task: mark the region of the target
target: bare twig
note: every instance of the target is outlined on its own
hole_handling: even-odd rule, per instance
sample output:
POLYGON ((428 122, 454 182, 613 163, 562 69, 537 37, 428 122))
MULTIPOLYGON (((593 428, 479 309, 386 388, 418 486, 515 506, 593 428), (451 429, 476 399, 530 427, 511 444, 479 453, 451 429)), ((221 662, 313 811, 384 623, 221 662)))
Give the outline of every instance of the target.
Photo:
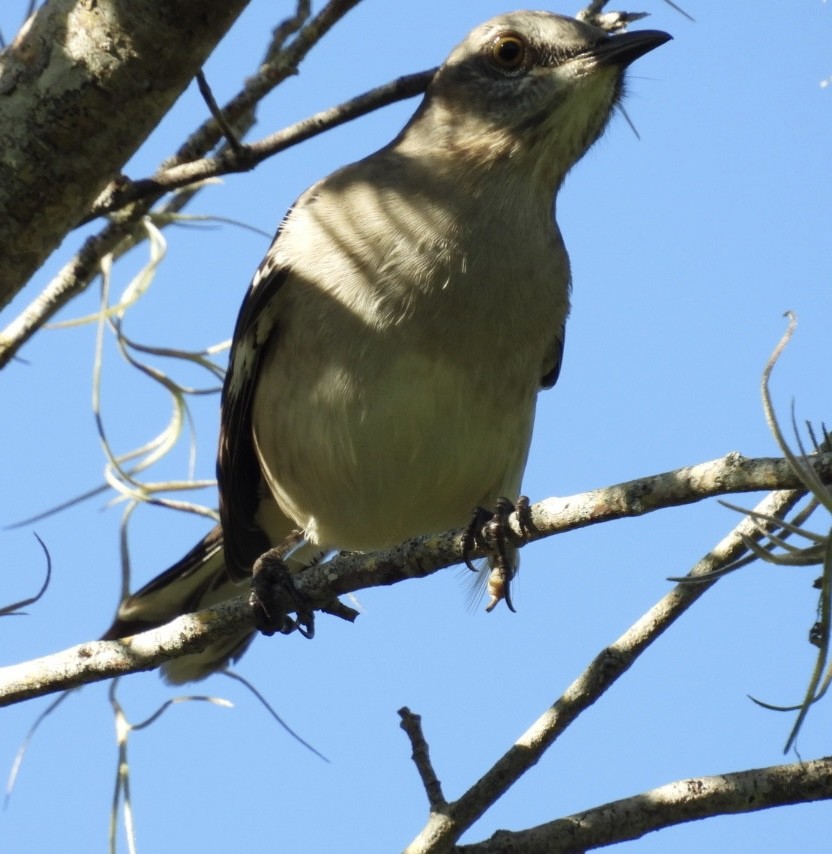
POLYGON ((61 308, 87 287, 98 273, 101 260, 107 254, 121 255, 138 242, 144 232, 139 222, 110 223, 98 234, 87 239, 78 253, 43 290, 0 334, 0 368, 6 365, 29 338, 61 308))
POLYGON ((196 76, 196 79, 199 90, 214 119, 220 127, 227 142, 232 150, 236 153, 241 152, 242 146, 234 130, 226 120, 214 97, 213 93, 203 72, 199 71, 196 76))
POLYGON ((455 847, 456 854, 505 854, 522 851, 526 854, 568 854, 639 838, 652 831, 707 817, 746 813, 774 807, 813 802, 832 798, 832 757, 712 776, 680 780, 632 797, 605 804, 546 824, 516 832, 498 831, 488 841, 455 847))
POLYGON ((429 748, 421 727, 421 716, 413 713, 408 707, 402 707, 398 712, 401 719, 400 726, 407 735, 412 747, 412 757, 426 793, 431 811, 441 810, 447 804, 441 786, 430 759, 429 748))
POLYGON ((218 176, 251 170, 260 163, 278 153, 326 131, 388 105, 414 96, 424 91, 435 73, 435 68, 401 77, 363 93, 337 106, 324 110, 272 134, 257 142, 226 150, 216 157, 208 157, 175 164, 161 170, 152 177, 115 185, 97 200, 85 222, 145 198, 158 198, 161 194, 218 176))

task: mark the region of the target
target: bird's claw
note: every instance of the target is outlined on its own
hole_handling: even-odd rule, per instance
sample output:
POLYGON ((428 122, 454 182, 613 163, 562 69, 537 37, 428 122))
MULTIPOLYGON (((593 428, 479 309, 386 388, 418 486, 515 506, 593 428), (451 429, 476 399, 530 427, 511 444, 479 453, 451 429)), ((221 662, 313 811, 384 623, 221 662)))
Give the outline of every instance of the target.
POLYGON ((261 633, 270 636, 276 633, 288 634, 298 630, 305 638, 312 638, 314 634, 314 615, 307 599, 295 586, 290 572, 283 560, 285 549, 280 546, 265 553, 254 563, 249 602, 256 627, 261 633), (295 612, 296 618, 289 616, 290 612, 295 612))
POLYGON ((524 534, 529 532, 530 505, 527 497, 521 495, 515 503, 504 497, 498 498, 494 510, 490 511, 482 507, 475 508, 471 520, 464 533, 462 545, 464 562, 470 570, 477 571, 470 560, 470 553, 478 546, 491 554, 492 567, 488 580, 488 591, 491 597, 486 609, 489 613, 501 601, 505 601, 510 611, 515 611, 511 598, 510 585, 516 570, 514 557, 506 539, 513 536, 508 519, 513 512, 517 513, 519 526, 524 534))

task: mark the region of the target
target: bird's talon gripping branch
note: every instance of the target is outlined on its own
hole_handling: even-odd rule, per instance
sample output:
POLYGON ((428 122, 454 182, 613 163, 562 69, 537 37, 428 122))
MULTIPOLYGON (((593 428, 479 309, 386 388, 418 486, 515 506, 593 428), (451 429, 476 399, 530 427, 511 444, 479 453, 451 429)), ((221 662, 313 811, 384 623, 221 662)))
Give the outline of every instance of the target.
POLYGON ((528 496, 520 495, 517 500, 514 507, 514 512, 516 513, 518 525, 523 535, 529 535, 533 529, 531 513, 531 505, 528 496))
POLYGON ((288 568, 283 560, 285 549, 281 546, 270 550, 260 557, 254 564, 249 599, 255 624, 261 633, 270 636, 276 633, 289 634, 297 630, 306 638, 312 638, 314 634, 314 615, 307 600, 297 589, 288 568), (288 615, 293 610, 298 617, 293 618, 288 615))
POLYGON ((482 532, 493 516, 493 512, 481 506, 476 506, 473 511, 471 518, 464 532, 462 540, 462 552, 463 560, 467 568, 474 573, 479 571, 473 564, 471 558, 471 553, 483 540, 482 532))
POLYGON ((521 531, 525 534, 530 530, 530 505, 527 497, 521 495, 516 504, 504 497, 499 498, 493 511, 489 511, 482 507, 475 508, 472 518, 463 535, 463 558, 467 567, 472 570, 477 571, 470 559, 470 553, 477 545, 491 554, 492 567, 487 584, 490 599, 485 611, 491 612, 500 601, 505 601, 510 611, 516 612, 511 599, 510 586, 516 570, 515 560, 512 547, 507 543, 507 539, 513 536, 509 522, 510 515, 516 510, 521 531))

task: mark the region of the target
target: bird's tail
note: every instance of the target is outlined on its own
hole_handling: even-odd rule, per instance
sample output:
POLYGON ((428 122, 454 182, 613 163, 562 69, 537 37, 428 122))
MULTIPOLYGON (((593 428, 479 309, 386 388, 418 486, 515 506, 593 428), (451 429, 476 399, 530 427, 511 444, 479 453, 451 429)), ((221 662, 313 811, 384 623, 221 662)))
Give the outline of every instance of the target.
MULTIPOLYGON (((114 640, 162 625, 179 616, 211 606, 240 594, 245 588, 231 579, 225 567, 222 531, 218 525, 180 560, 135 593, 123 600, 119 606, 114 622, 103 636, 103 640, 114 640)), ((161 667, 162 675, 168 683, 179 684, 204 678, 232 661, 236 661, 245 651, 253 638, 254 631, 247 629, 213 643, 201 652, 171 660, 161 667)))

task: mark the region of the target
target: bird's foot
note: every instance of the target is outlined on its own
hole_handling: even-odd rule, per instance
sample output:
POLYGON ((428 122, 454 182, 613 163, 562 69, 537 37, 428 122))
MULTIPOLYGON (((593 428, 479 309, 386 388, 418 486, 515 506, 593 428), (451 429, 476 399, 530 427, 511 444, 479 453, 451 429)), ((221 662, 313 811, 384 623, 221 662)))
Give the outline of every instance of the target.
POLYGON ((530 508, 529 499, 525 496, 520 496, 515 504, 506 497, 498 498, 494 511, 478 506, 474 511, 463 537, 463 556, 466 566, 473 571, 477 571, 470 560, 470 553, 474 548, 479 547, 490 553, 491 570, 487 583, 490 599, 485 611, 491 612, 500 601, 505 601, 510 611, 515 611, 511 598, 510 585, 516 571, 516 564, 514 550, 508 542, 513 535, 508 521, 511 514, 516 511, 521 530, 526 534, 529 530, 530 508))
POLYGON ((314 635, 314 614, 307 599, 296 587, 289 570, 283 559, 289 549, 285 543, 261 555, 253 566, 249 601, 255 624, 261 633, 270 636, 276 633, 289 634, 297 630, 305 637, 311 639, 314 635), (296 614, 296 618, 289 616, 292 611, 296 614))

